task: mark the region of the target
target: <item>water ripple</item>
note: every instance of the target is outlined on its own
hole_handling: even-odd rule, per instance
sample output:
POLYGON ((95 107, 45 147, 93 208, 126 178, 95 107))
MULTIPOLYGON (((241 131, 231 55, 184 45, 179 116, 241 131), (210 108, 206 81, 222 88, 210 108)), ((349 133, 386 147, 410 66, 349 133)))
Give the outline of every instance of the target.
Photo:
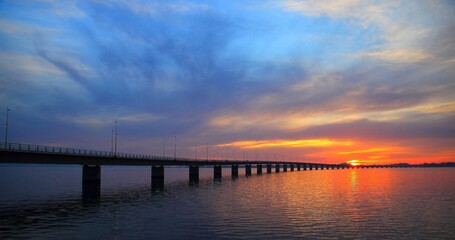
POLYGON ((368 170, 302 171, 239 178, 233 181, 228 175, 217 183, 210 178, 201 179, 196 186, 182 180, 167 183, 163 192, 152 192, 149 185, 142 183, 131 186, 103 189, 100 202, 83 202, 79 193, 67 194, 51 199, 36 201, 0 202, 0 238, 23 239, 31 238, 42 239, 150 239, 212 239, 216 238, 239 239, 303 239, 307 238, 329 239, 452 239, 455 235, 455 188, 455 169, 370 169, 368 170))

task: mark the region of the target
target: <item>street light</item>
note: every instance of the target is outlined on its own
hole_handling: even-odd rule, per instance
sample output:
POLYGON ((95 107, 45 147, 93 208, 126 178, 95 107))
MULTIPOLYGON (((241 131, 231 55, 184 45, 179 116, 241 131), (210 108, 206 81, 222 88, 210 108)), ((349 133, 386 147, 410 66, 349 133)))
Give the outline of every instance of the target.
POLYGON ((118 126, 117 128, 118 123, 116 119, 115 124, 115 143, 114 152, 114 156, 116 155, 117 151, 117 146, 118 130, 118 126))
POLYGON ((111 156, 114 152, 114 128, 112 128, 111 135, 111 156))
POLYGON ((6 116, 5 131, 5 148, 7 147, 8 137, 8 128, 9 116, 9 112, 10 110, 8 106, 7 105, 6 116))

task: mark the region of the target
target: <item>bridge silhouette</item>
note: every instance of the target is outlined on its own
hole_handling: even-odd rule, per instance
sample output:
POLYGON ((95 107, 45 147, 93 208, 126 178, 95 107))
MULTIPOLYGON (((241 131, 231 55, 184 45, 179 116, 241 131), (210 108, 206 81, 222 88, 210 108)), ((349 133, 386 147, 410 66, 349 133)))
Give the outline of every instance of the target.
POLYGON ((219 181, 222 177, 222 166, 230 166, 232 179, 238 177, 239 167, 245 167, 245 176, 251 176, 252 165, 256 165, 256 171, 257 175, 261 175, 265 165, 267 174, 271 174, 273 169, 277 173, 281 171, 285 172, 290 171, 329 169, 394 167, 389 165, 379 165, 361 166, 357 167, 344 164, 329 164, 294 161, 241 160, 200 159, 176 157, 170 157, 151 155, 113 152, 105 151, 72 148, 14 143, 9 143, 5 144, 0 142, 0 163, 52 164, 58 164, 81 165, 83 169, 82 173, 83 193, 98 195, 99 197, 101 180, 101 165, 150 166, 151 166, 151 181, 153 190, 160 190, 164 189, 164 166, 187 166, 189 169, 189 179, 190 183, 197 183, 199 180, 199 167, 213 167, 213 178, 219 181))

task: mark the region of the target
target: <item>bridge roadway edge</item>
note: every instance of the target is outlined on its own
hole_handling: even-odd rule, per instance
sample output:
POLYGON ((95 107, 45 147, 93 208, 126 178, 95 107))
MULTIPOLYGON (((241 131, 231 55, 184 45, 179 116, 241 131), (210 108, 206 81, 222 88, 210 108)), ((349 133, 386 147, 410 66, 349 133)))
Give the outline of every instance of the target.
POLYGON ((162 166, 207 166, 222 165, 226 166, 230 165, 263 164, 302 164, 311 165, 316 163, 296 162, 264 161, 249 161, 237 160, 233 161, 227 160, 184 160, 180 159, 174 160, 150 159, 127 158, 123 157, 100 156, 92 155, 77 155, 69 154, 49 153, 43 152, 43 153, 19 151, 0 150, 0 163, 36 164, 56 164, 79 165, 113 165, 136 166, 155 166, 153 165, 162 166))

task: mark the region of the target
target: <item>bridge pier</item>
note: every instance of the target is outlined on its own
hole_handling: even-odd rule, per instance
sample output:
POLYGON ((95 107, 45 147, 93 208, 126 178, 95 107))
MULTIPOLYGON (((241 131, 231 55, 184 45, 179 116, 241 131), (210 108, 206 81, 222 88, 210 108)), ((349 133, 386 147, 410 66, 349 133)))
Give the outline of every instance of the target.
POLYGON ((294 171, 294 164, 290 164, 290 171, 294 171))
POLYGON ((152 186, 152 191, 163 191, 164 189, 164 166, 162 165, 153 165, 152 168, 151 180, 152 186))
POLYGON ((287 172, 287 164, 283 164, 283 172, 287 172))
POLYGON ((257 164, 257 175, 261 175, 262 173, 262 164, 257 164))
POLYGON ((101 182, 101 167, 98 165, 94 166, 84 165, 83 168, 83 182, 101 182))
POLYGON ((272 173, 272 168, 271 164, 267 164, 267 172, 268 174, 272 173))
POLYGON ((198 183, 199 181, 199 166, 195 165, 197 166, 189 166, 189 179, 190 183, 198 183))
POLYGON ((222 166, 220 165, 214 165, 214 179, 221 179, 222 177, 222 166))
POLYGON ((301 171, 301 165, 299 164, 297 164, 297 171, 301 171))
POLYGON ((307 165, 305 164, 303 164, 303 170, 306 171, 307 169, 307 165))
POLYGON ((238 178, 238 165, 232 165, 231 168, 231 177, 234 178, 238 178))
POLYGON ((99 201, 100 199, 101 174, 101 168, 99 165, 93 166, 85 165, 83 166, 82 181, 82 196, 84 201, 99 201))
POLYGON ((275 164, 275 172, 278 173, 280 172, 280 165, 279 164, 275 164))
POLYGON ((245 175, 247 176, 251 176, 251 164, 246 164, 245 167, 245 175))

